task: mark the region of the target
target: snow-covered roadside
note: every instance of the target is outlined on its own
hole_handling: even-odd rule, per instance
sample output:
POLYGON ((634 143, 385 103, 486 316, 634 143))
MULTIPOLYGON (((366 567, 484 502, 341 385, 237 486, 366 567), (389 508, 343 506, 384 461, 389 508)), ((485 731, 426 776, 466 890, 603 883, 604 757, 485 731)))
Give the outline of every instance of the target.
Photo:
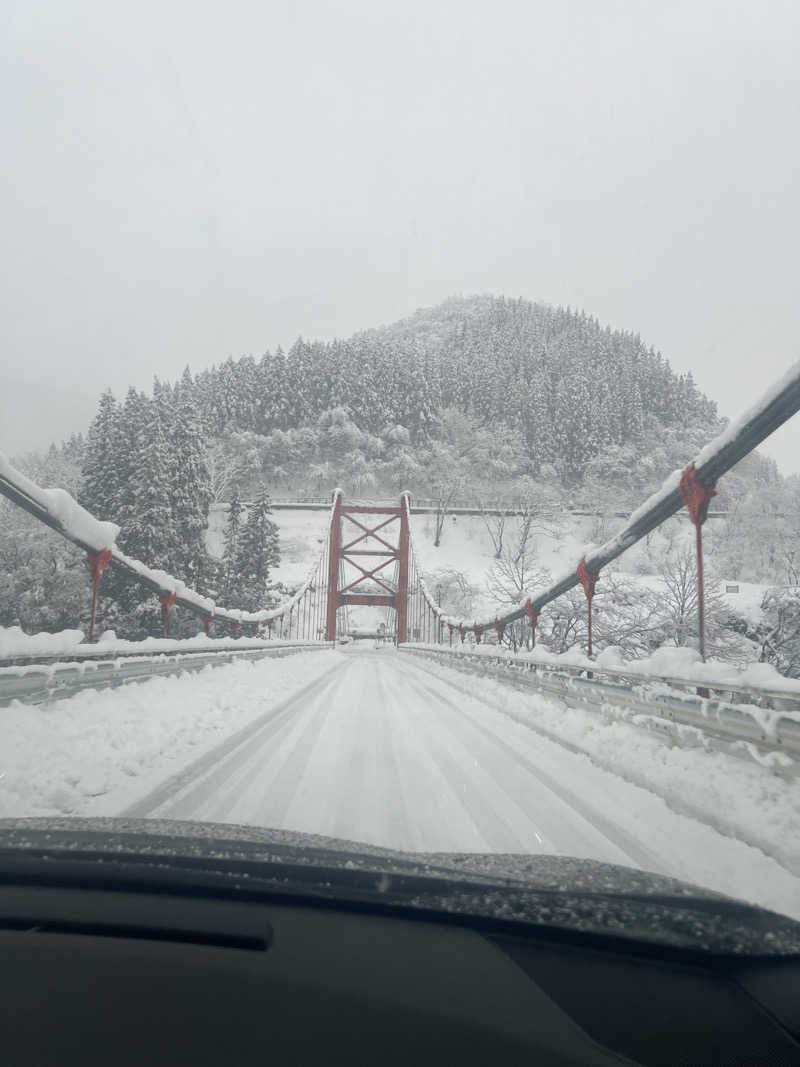
POLYGON ((159 783, 291 694, 326 673, 341 660, 339 654, 317 652, 255 662, 242 660, 223 667, 206 668, 196 674, 158 678, 113 692, 89 690, 45 706, 12 705, 0 710, 3 744, 0 753, 0 817, 55 815, 116 815, 159 783))
POLYGON ((77 630, 66 630, 53 633, 43 632, 31 635, 25 634, 20 627, 0 628, 0 659, 16 659, 58 655, 75 657, 120 654, 158 654, 228 650, 240 650, 248 648, 271 648, 283 643, 293 644, 303 643, 301 639, 294 639, 283 642, 278 639, 243 637, 207 637, 201 634, 188 638, 178 639, 149 637, 136 641, 116 638, 114 631, 105 631, 96 644, 85 643, 83 631, 77 630))
MULTIPOLYGON (((719 752, 671 747, 658 736, 618 720, 609 720, 594 712, 563 708, 554 700, 524 694, 493 679, 469 675, 438 662, 432 668, 438 678, 446 678, 451 685, 499 710, 524 725, 528 725, 586 755, 599 766, 662 797, 674 811, 703 821, 723 834, 755 846, 800 878, 800 781, 782 779, 762 767, 719 752)), ((421 657, 412 656, 415 663, 427 664, 421 657)), ((800 910, 800 884, 798 880, 798 906, 800 910)))
MULTIPOLYGON (((446 656, 468 655, 477 657, 500 658, 513 662, 527 662, 554 668, 578 668, 584 671, 656 681, 672 681, 692 686, 705 686, 722 691, 761 690, 800 699, 800 680, 782 676, 771 663, 751 662, 738 666, 714 659, 703 661, 698 650, 685 647, 662 646, 646 657, 636 660, 624 659, 619 648, 612 646, 605 649, 594 659, 590 659, 581 648, 576 646, 563 653, 552 653, 540 645, 530 651, 513 651, 492 642, 461 644, 457 638, 453 645, 424 644, 415 642, 415 646, 446 656)), ((792 718, 797 718, 797 712, 790 709, 782 713, 792 718)))
POLYGON ((42 632, 34 634, 26 634, 18 625, 6 628, 0 626, 0 660, 25 657, 52 656, 74 651, 84 640, 84 633, 78 629, 71 629, 54 632, 42 632))

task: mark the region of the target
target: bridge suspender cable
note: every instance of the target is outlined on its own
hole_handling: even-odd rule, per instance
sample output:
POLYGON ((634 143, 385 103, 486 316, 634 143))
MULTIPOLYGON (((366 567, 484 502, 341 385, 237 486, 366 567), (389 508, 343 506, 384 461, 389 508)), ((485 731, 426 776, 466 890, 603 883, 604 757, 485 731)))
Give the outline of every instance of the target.
MULTIPOLYGON (((298 626, 298 614, 301 604, 311 597, 316 586, 326 579, 326 554, 316 561, 308 577, 290 599, 275 607, 252 612, 218 606, 213 600, 198 593, 173 576, 126 555, 114 545, 120 530, 115 524, 99 520, 83 508, 63 489, 43 489, 19 471, 0 452, 0 493, 87 553, 92 585, 89 639, 93 640, 98 589, 102 576, 108 567, 112 566, 154 593, 160 600, 164 632, 170 612, 177 605, 200 618, 207 636, 215 620, 229 623, 234 637, 239 637, 242 624, 251 624, 255 630, 265 624, 271 637, 276 622, 281 636, 288 636, 293 626, 298 626)), ((337 489, 329 518, 329 525, 341 495, 337 489)))
POLYGON ((632 513, 622 531, 598 548, 588 548, 575 567, 544 589, 530 594, 516 609, 486 619, 466 620, 444 614, 431 597, 423 580, 419 581, 420 592, 434 616, 448 627, 450 644, 457 630, 463 643, 466 631, 472 630, 478 642, 482 633, 494 629, 500 641, 507 625, 527 616, 534 641, 536 623, 543 607, 580 584, 587 598, 589 650, 591 656, 591 604, 596 583, 602 569, 684 506, 688 508, 691 519, 695 526, 698 575, 699 643, 701 654, 705 652, 701 528, 708 514, 708 506, 718 479, 796 413, 800 407, 800 362, 798 362, 751 408, 713 440, 681 471, 673 472, 660 488, 632 513))

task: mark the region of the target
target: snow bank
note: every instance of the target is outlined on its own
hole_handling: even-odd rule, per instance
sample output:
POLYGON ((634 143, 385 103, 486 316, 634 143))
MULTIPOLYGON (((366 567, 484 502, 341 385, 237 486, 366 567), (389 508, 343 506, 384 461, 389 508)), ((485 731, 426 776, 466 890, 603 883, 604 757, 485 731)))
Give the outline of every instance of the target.
POLYGON ((304 685, 341 662, 337 654, 300 653, 290 657, 257 661, 239 660, 227 666, 209 667, 195 674, 159 678, 114 690, 84 690, 71 698, 36 706, 14 704, 2 710, 3 745, 0 749, 0 817, 69 814, 116 815, 168 777, 304 685))
POLYGON ((756 627, 764 621, 764 614, 762 606, 765 596, 772 587, 768 584, 749 582, 745 582, 735 579, 719 582, 716 588, 725 606, 732 612, 748 621, 752 626, 756 627), (729 586, 738 591, 729 592, 729 586))
MULTIPOLYGON (((718 660, 711 659, 703 662, 698 651, 690 648, 662 647, 646 658, 615 665, 621 674, 687 682, 721 690, 762 690, 800 697, 800 680, 783 677, 771 664, 755 662, 750 663, 741 668, 718 660)), ((597 661, 597 665, 611 667, 602 652, 597 661)))
POLYGON ((604 650, 593 661, 577 646, 561 654, 552 653, 540 645, 530 651, 515 652, 495 644, 466 645, 454 640, 454 645, 414 645, 439 652, 506 658, 510 661, 519 660, 553 668, 574 668, 617 677, 621 676, 663 681, 690 686, 703 686, 724 691, 759 690, 800 698, 800 679, 785 678, 770 664, 754 662, 738 667, 722 661, 711 659, 704 662, 697 650, 685 647, 663 646, 647 657, 637 660, 625 660, 619 648, 613 646, 604 650))
MULTIPOLYGON (((259 649, 306 643, 300 639, 287 640, 260 638, 207 637, 202 634, 183 639, 149 637, 138 641, 117 638, 113 630, 102 633, 96 645, 85 644, 82 630, 67 630, 54 634, 43 633, 26 636, 18 626, 6 629, 0 628, 0 659, 53 656, 79 658, 113 654, 153 654, 195 653, 206 651, 259 649)), ((314 645, 318 642, 307 642, 314 645)))
POLYGON ((65 630, 54 633, 41 632, 33 635, 28 635, 18 626, 7 628, 0 627, 0 659, 6 659, 22 657, 51 656, 72 651, 84 641, 84 635, 81 630, 65 630))
MULTIPOLYGON (((451 687, 468 695, 588 757, 592 763, 661 797, 674 811, 705 823, 724 835, 747 844, 777 861, 792 877, 785 880, 785 890, 774 896, 775 885, 765 884, 758 867, 765 857, 753 851, 754 867, 727 872, 731 880, 726 888, 712 857, 697 856, 697 866, 691 871, 670 870, 671 875, 704 884, 800 917, 800 799, 800 782, 782 779, 765 768, 718 751, 670 746, 660 735, 633 727, 630 723, 581 709, 566 709, 556 700, 498 685, 497 680, 462 673, 437 664, 437 677, 446 678, 451 687)), ((651 825, 651 834, 663 833, 664 819, 651 825)), ((659 848, 667 847, 663 837, 658 837, 659 848)), ((635 820, 641 814, 633 809, 630 816, 635 820)))
POLYGON ((146 653, 150 652, 165 653, 186 653, 225 650, 238 650, 280 647, 282 645, 295 645, 307 643, 317 646, 318 642, 305 642, 300 639, 287 640, 260 638, 207 637, 201 633, 191 638, 177 639, 149 637, 138 641, 132 641, 110 637, 101 639, 99 651, 103 652, 132 653, 146 653))

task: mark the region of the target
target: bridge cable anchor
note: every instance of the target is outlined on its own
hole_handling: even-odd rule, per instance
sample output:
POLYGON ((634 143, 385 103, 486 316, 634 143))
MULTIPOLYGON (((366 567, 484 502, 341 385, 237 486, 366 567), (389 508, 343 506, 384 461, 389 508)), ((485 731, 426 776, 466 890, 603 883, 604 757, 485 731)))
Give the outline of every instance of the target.
MULTIPOLYGON (((705 637, 704 592, 702 537, 702 527, 708 516, 708 510, 711 499, 716 495, 716 481, 707 487, 699 481, 694 462, 691 462, 682 473, 679 485, 681 496, 689 512, 691 520, 695 527, 698 618, 698 642, 701 659, 705 662, 705 637)), ((704 687, 698 687, 698 694, 707 699, 710 692, 704 687)))
POLYGON ((583 588, 587 602, 587 654, 590 659, 593 654, 592 640, 593 636, 592 627, 592 603, 595 593, 595 587, 600 574, 589 571, 584 555, 580 561, 577 570, 577 576, 583 588))
POLYGON ((96 612, 97 593, 100 580, 105 570, 111 561, 112 553, 110 549, 106 548, 95 554, 88 553, 87 557, 92 581, 92 597, 89 636, 89 643, 93 641, 96 612))
POLYGON ((536 647, 536 627, 541 611, 533 609, 530 598, 525 601, 524 609, 531 629, 531 651, 536 647))
POLYGON ((177 595, 175 591, 159 597, 161 607, 162 629, 163 636, 166 637, 167 633, 167 621, 170 613, 175 603, 177 595))

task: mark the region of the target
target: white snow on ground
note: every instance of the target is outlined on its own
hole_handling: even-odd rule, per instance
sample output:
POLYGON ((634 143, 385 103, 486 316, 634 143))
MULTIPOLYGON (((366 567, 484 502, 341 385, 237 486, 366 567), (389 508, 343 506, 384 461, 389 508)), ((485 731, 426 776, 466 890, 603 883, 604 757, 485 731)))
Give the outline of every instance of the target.
POLYGON ((345 654, 324 651, 254 664, 241 662, 181 678, 157 679, 109 694, 89 692, 42 707, 13 706, 2 711, 4 740, 0 770, 0 815, 74 814, 105 815, 131 814, 242 823, 318 833, 407 850, 548 853, 598 859, 666 873, 800 917, 800 879, 765 851, 795 864, 800 840, 798 788, 742 761, 664 748, 625 724, 603 724, 538 697, 524 696, 487 680, 471 678, 385 649, 345 654), (687 797, 707 813, 707 819, 730 832, 733 822, 762 837, 764 849, 752 847, 679 810, 687 797), (594 758, 564 748, 521 721, 526 717, 590 751, 594 758), (605 769, 616 758, 623 774, 635 770, 637 784, 605 769), (247 738, 216 747, 248 724, 253 724, 247 738))
POLYGON ((0 710, 0 817, 57 814, 114 814, 164 778, 332 667, 334 653, 324 650, 253 662, 245 660, 180 676, 164 677, 110 691, 85 690, 71 698, 44 705, 13 704, 0 710))
MULTIPOLYGON (((329 518, 329 510, 300 510, 280 509, 272 513, 272 519, 279 528, 281 561, 278 567, 270 570, 271 580, 293 587, 306 579, 310 568, 319 557, 327 537, 329 518)), ((225 525, 227 521, 228 504, 213 504, 210 510, 206 538, 206 545, 209 552, 219 559, 223 555, 225 525)))
POLYGON ((760 623, 763 618, 762 601, 769 586, 750 582, 737 581, 731 582, 719 581, 718 586, 720 595, 725 606, 754 625, 760 623))
POLYGON ((436 676, 463 693, 474 695, 522 724, 532 726, 586 754, 599 765, 638 785, 645 785, 667 801, 672 809, 685 814, 702 813, 703 819, 724 834, 754 843, 800 877, 800 780, 791 781, 772 774, 766 768, 717 751, 671 746, 663 737, 620 720, 610 720, 594 711, 566 708, 557 701, 520 692, 488 678, 481 678, 423 660, 419 666, 434 670, 436 676))

